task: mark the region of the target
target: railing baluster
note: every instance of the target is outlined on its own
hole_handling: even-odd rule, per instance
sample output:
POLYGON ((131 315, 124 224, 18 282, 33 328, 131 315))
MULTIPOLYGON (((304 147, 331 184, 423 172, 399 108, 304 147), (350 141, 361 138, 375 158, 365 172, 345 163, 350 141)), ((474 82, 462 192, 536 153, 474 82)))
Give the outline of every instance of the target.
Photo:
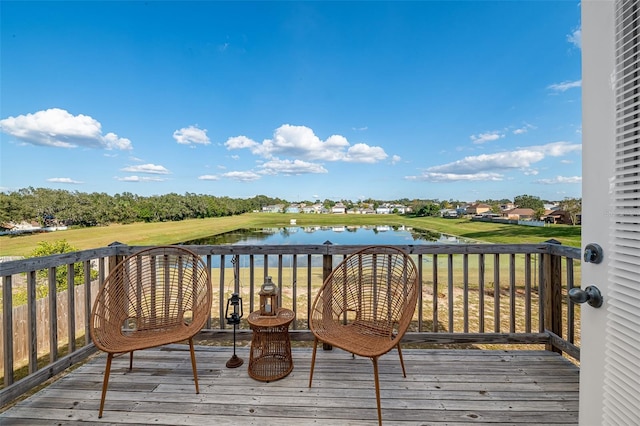
POLYGON ((464 253, 463 256, 463 305, 464 309, 463 316, 463 332, 468 334, 469 330, 469 276, 468 263, 469 257, 468 253, 464 253))
POLYGON ((307 258, 307 327, 305 328, 309 329, 309 323, 311 308, 312 301, 315 295, 312 292, 312 255, 308 253, 307 258))
POLYGON ((516 261, 516 257, 515 253, 510 254, 509 273, 509 277, 510 299, 510 332, 515 334, 516 330, 516 279, 515 275, 516 261))
POLYGON ((263 275, 262 280, 263 283, 267 276, 269 276, 268 259, 268 255, 265 254, 264 257, 264 263, 263 267, 264 271, 263 275))
POLYGON ((278 254, 278 262, 277 266, 278 274, 277 284, 278 290, 278 298, 280 305, 280 306, 284 306, 282 294, 283 294, 283 256, 282 254, 278 254))
POLYGON ((423 255, 419 253, 418 258, 417 267, 418 265, 418 284, 419 288, 418 299, 418 332, 423 332, 423 312, 424 294, 423 271, 423 255))
MULTIPOLYGON (((569 300, 567 304, 567 339, 570 343, 574 344, 575 338, 575 304, 569 300)), ((572 258, 566 258, 567 290, 567 294, 574 286, 574 263, 572 258)))
MULTIPOLYGON (((207 253, 206 258, 206 262, 209 273, 211 273, 212 269, 212 255, 207 253)), ((208 318, 205 325, 206 328, 211 329, 212 327, 212 321, 211 312, 209 312, 208 318)))
POLYGON ((544 332, 545 328, 545 324, 544 320, 545 316, 545 289, 543 283, 544 278, 543 277, 545 268, 543 262, 543 257, 542 253, 537 255, 538 263, 538 267, 537 265, 538 273, 537 287, 538 291, 538 310, 539 332, 544 332))
POLYGON ((531 260, 532 258, 530 253, 525 253, 525 269, 524 273, 525 287, 525 301, 524 299, 525 307, 525 332, 530 334, 531 330, 532 311, 531 296, 532 298, 531 289, 531 260))
POLYGON ((4 382, 5 388, 14 383, 14 365, 13 354, 14 350, 13 343, 13 336, 14 330, 13 326, 12 291, 12 275, 3 276, 3 284, 2 288, 3 298, 3 344, 4 382))
POLYGON ((250 292, 250 307, 249 312, 253 312, 255 308, 254 309, 255 303, 255 269, 254 256, 252 253, 249 257, 249 262, 250 286, 249 284, 250 292))
POLYGON ((484 321, 485 282, 485 262, 484 253, 480 253, 478 259, 478 277, 479 281, 478 296, 479 304, 478 327, 478 333, 484 333, 485 326, 484 321))
POLYGON ((32 374, 37 371, 38 341, 38 334, 37 330, 38 326, 37 321, 37 294, 36 271, 29 271, 27 274, 27 308, 28 314, 27 321, 28 357, 29 355, 28 365, 29 373, 32 374))
POLYGON ((76 324, 75 305, 75 273, 74 264, 69 264, 67 267, 67 301, 68 305, 67 310, 67 320, 68 352, 70 354, 76 350, 75 333, 76 324))
POLYGON ((438 255, 433 253, 432 260, 433 284, 432 292, 433 318, 432 331, 437 333, 438 329, 438 268, 438 255))
POLYGON ((225 327, 225 310, 226 306, 225 295, 225 255, 221 253, 220 257, 219 276, 220 274, 219 283, 219 296, 218 300, 219 316, 219 328, 224 331, 225 327))
POLYGON ((297 302, 298 298, 297 289, 297 255, 293 253, 292 258, 292 266, 291 264, 292 272, 292 278, 291 276, 292 283, 292 287, 293 309, 295 316, 296 320, 294 320, 291 327, 295 330, 297 329, 298 317, 298 311, 297 302))
POLYGON ((49 347, 50 363, 54 363, 58 358, 58 339, 57 332, 58 328, 57 321, 57 296, 56 267, 50 267, 48 270, 48 282, 49 292, 48 296, 49 306, 49 321, 50 325, 49 342, 49 347))
POLYGON ((454 299, 453 276, 453 254, 449 254, 448 257, 448 331, 453 333, 454 329, 454 299))
POLYGON ((501 289, 500 278, 500 254, 494 254, 494 332, 499 333, 501 329, 501 323, 500 300, 500 293, 501 289))

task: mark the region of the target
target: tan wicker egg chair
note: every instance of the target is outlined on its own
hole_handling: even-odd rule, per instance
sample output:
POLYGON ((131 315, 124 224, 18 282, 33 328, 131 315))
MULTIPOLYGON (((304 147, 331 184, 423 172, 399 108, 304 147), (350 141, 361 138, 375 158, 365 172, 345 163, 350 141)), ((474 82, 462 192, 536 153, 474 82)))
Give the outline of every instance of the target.
POLYGON ((416 306, 418 291, 417 271, 415 263, 407 254, 397 248, 386 246, 371 246, 347 256, 331 273, 324 282, 313 303, 310 315, 310 328, 314 335, 314 343, 309 382, 309 388, 312 384, 318 341, 343 349, 355 355, 372 358, 379 425, 382 424, 378 370, 378 358, 395 347, 398 351, 404 377, 406 376, 400 343, 411 322, 416 306))
POLYGON ((113 356, 130 352, 129 369, 132 369, 134 351, 188 340, 196 392, 199 392, 193 336, 199 332, 209 317, 211 306, 211 288, 210 273, 202 259, 192 251, 177 245, 144 249, 124 259, 108 276, 98 294, 93 306, 90 322, 90 335, 97 348, 107 353, 99 415, 102 416, 113 356))

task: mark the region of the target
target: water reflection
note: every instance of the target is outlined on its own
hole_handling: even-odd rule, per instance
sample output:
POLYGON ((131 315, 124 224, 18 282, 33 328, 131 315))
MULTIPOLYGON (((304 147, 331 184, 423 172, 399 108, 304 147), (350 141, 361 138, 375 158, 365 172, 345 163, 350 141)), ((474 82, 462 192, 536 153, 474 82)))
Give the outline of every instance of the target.
MULTIPOLYGON (((427 230, 403 226, 382 225, 370 226, 292 226, 248 229, 240 229, 229 232, 182 242, 182 244, 197 245, 321 245, 328 241, 333 244, 356 245, 399 245, 422 244, 454 244, 464 242, 453 236, 427 230)), ((291 267, 293 256, 283 256, 283 266, 291 267)), ((321 266, 322 262, 321 256, 312 256, 312 266, 321 266)), ((299 256, 297 260, 299 265, 303 267, 307 265, 307 256, 299 256)), ((263 266, 263 256, 255 256, 254 261, 255 266, 263 266)), ((277 256, 269 256, 269 266, 277 266, 277 256)), ((226 263, 232 264, 230 258, 226 263)), ((241 266, 244 261, 240 259, 241 266)))
POLYGON ((456 237, 426 230, 402 226, 377 225, 379 226, 311 226, 303 227, 297 226, 243 229, 182 242, 182 244, 209 245, 251 245, 255 244, 268 245, 292 245, 323 244, 326 240, 334 244, 365 245, 370 244, 393 245, 445 243, 456 243, 460 242, 456 237))

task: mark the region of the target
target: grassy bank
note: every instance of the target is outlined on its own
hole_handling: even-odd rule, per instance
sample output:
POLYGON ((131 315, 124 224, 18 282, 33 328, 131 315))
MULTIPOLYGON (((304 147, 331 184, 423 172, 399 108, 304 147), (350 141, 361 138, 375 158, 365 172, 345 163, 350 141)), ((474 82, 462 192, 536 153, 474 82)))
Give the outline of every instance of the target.
POLYGON ((170 244, 226 232, 241 228, 289 226, 291 218, 296 220, 298 226, 330 225, 402 225, 455 235, 459 237, 493 243, 538 243, 554 238, 569 246, 580 247, 580 227, 556 225, 545 228, 477 222, 466 219, 412 218, 396 215, 327 215, 250 213, 231 217, 186 220, 178 222, 150 223, 140 223, 76 229, 28 235, 0 237, 0 256, 23 256, 29 254, 40 241, 53 241, 64 239, 78 249, 88 249, 102 247, 116 241, 130 245, 153 245, 170 244))

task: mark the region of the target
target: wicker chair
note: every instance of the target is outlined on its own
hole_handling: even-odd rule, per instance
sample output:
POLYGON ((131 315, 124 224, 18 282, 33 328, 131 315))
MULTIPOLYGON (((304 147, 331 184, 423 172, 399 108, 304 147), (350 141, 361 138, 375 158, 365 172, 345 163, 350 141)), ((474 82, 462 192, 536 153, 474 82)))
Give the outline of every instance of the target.
POLYGON ((95 300, 90 321, 90 335, 97 348, 108 353, 98 417, 102 417, 113 355, 130 353, 129 369, 132 369, 134 351, 188 340, 196 392, 199 392, 193 337, 203 327, 209 316, 211 307, 211 288, 210 273, 202 259, 192 251, 178 246, 169 246, 145 249, 131 255, 118 264, 106 279, 95 300))
POLYGON ((393 247, 383 246, 372 246, 347 256, 331 273, 324 282, 313 303, 310 315, 310 328, 314 335, 314 343, 309 382, 309 388, 312 384, 318 341, 343 349, 355 355, 372 358, 379 424, 382 424, 378 370, 378 357, 397 347, 404 378, 406 374, 400 346, 401 340, 408 328, 415 310, 418 292, 417 270, 414 262, 406 253, 393 247))

